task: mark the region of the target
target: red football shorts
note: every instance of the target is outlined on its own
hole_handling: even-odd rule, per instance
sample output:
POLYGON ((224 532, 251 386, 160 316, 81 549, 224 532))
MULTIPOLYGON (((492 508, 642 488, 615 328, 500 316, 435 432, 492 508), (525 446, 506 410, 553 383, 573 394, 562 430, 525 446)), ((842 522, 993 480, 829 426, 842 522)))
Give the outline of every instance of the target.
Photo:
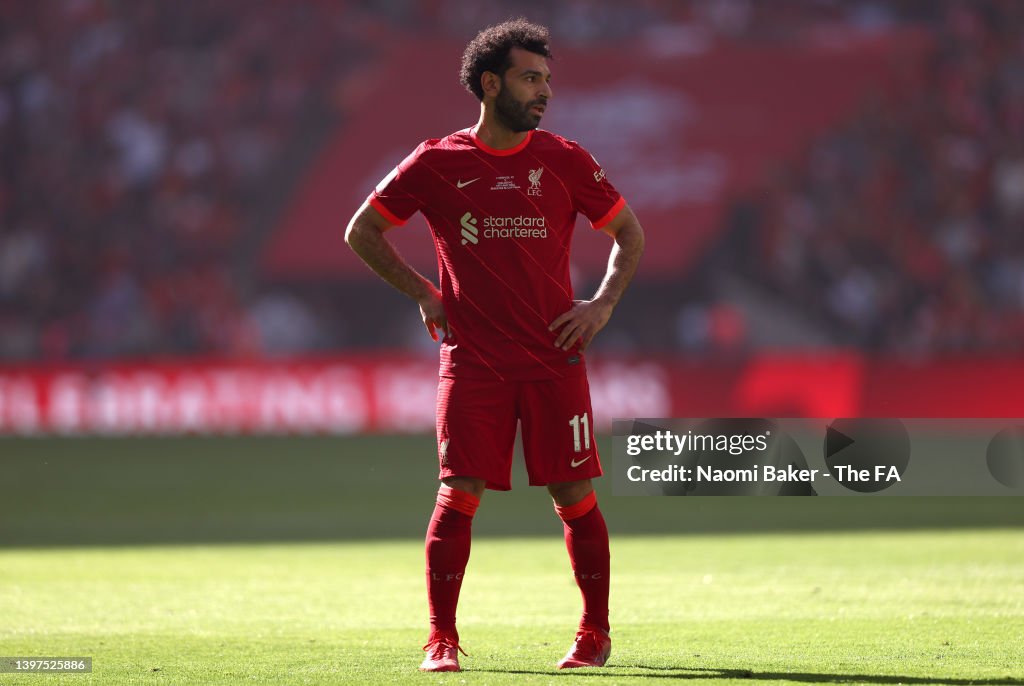
POLYGON ((523 450, 530 485, 535 486, 574 481, 601 476, 602 472, 593 431, 593 418, 588 381, 584 373, 573 378, 539 381, 499 381, 441 377, 439 385, 437 403, 437 429, 440 470, 439 478, 468 477, 485 479, 487 488, 508 491, 511 487, 511 469, 517 424, 521 422, 523 450))

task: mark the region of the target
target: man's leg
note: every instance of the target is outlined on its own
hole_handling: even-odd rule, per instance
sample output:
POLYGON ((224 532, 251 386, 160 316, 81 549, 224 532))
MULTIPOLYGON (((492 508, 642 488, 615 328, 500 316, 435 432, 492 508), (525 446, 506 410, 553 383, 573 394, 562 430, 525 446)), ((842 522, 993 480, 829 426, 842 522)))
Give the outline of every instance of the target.
POLYGON ((430 615, 430 636, 426 645, 427 655, 420 669, 424 671, 458 671, 458 633, 456 627, 456 611, 463 578, 470 554, 472 520, 485 487, 485 482, 480 479, 450 477, 443 480, 438 492, 436 503, 426 534, 426 574, 430 615))
POLYGON ((470 554, 472 520, 484 490, 483 480, 452 477, 445 479, 438 492, 436 504, 427 530, 426 541, 426 570, 431 632, 445 632, 457 636, 456 623, 456 608, 464 574, 470 554))
POLYGON ((563 521, 566 545, 577 584, 583 597, 583 612, 575 644, 557 666, 564 668, 591 666, 603 666, 610 652, 609 623, 610 556, 608 530, 589 479, 578 481, 548 484, 548 489, 553 498, 556 512, 563 521))
POLYGON ((456 609, 470 550, 472 520, 485 487, 507 491, 511 484, 511 468, 517 423, 515 385, 498 381, 441 377, 438 388, 437 411, 437 430, 440 488, 426 538, 426 570, 431 631, 426 648, 428 654, 420 668, 426 671, 458 671, 458 633, 456 627, 456 609))
POLYGON ((598 628, 607 633, 609 629, 608 611, 610 559, 608 530, 602 514, 597 504, 591 481, 587 479, 582 481, 552 484, 547 487, 554 501, 556 511, 563 523, 566 544, 574 574, 583 598, 583 612, 580 625, 598 628))
POLYGON ((607 527, 597 504, 591 480, 603 474, 593 429, 593 416, 586 374, 570 377, 522 384, 519 402, 525 463, 531 485, 546 485, 553 499, 556 511, 564 523, 565 541, 577 583, 583 597, 583 613, 575 644, 558 667, 601 666, 611 650, 608 635, 608 607, 610 559, 607 527))

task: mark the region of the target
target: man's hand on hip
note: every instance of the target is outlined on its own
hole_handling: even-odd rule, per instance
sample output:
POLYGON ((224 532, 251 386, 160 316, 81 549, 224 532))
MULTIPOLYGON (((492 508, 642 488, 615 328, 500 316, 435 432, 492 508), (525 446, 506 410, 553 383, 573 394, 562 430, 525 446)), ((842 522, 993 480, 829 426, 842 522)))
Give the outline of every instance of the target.
POLYGON ((579 351, 583 351, 587 348, 594 337, 608 323, 614 306, 599 300, 577 300, 571 309, 554 320, 549 327, 549 331, 561 330, 554 343, 555 347, 568 350, 578 341, 580 341, 579 351))
POLYGON ((429 293, 418 300, 419 305, 423 322, 429 334, 434 341, 439 341, 437 329, 442 330, 447 338, 450 334, 445 311, 442 303, 440 291, 432 288, 429 293))

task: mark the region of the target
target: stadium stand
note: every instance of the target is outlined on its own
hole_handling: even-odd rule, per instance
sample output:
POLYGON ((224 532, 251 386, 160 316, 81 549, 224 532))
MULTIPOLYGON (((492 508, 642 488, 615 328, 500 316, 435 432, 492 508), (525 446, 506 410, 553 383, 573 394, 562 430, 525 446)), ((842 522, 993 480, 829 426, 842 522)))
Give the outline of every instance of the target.
POLYGON ((909 74, 899 98, 867 102, 842 124, 813 142, 799 159, 786 166, 750 200, 734 210, 735 256, 745 257, 737 271, 815 317, 835 342, 873 350, 920 353, 1017 350, 1024 334, 1024 108, 1024 4, 1012 3, 948 3, 932 22, 933 46, 917 74, 909 74))
MULTIPOLYGON (((414 313, 345 253, 339 225, 399 154, 422 138, 466 125, 473 105, 453 81, 458 48, 479 25, 519 13, 550 24, 560 43, 556 56, 563 108, 552 109, 550 128, 574 133, 614 171, 650 233, 652 249, 632 293, 598 343, 606 349, 723 352, 778 346, 853 346, 884 353, 1013 350, 1024 331, 1024 6, 1014 1, 783 0, 774 3, 637 1, 477 3, 466 1, 115 3, 73 1, 0 4, 0 359, 54 361, 166 355, 256 356, 338 349, 423 345, 414 313), (615 64, 625 43, 644 48, 631 53, 634 71, 650 75, 638 88, 616 81, 611 93, 627 104, 617 118, 587 64, 615 64), (439 98, 445 106, 403 110, 381 106, 387 97, 439 98), (435 63, 440 75, 408 85, 410 94, 396 88, 396 79, 435 63), (355 313, 368 304, 385 314, 374 327, 358 325, 355 313), (677 132, 675 148, 648 134, 660 125, 677 132), (613 144, 631 120, 641 122, 630 132, 634 150, 613 144)), ((578 289, 585 294, 599 274, 607 243, 579 237, 578 289)), ((410 258, 430 267, 429 239, 408 237, 410 258)))
POLYGON ((244 309, 251 292, 240 257, 279 200, 281 168, 288 168, 290 148, 301 147, 303 130, 333 106, 334 84, 367 50, 357 26, 348 22, 345 3, 286 4, 225 1, 198 4, 80 2, 4 3, 0 11, 0 160, 0 357, 11 359, 97 358, 158 353, 243 352, 254 348, 256 335, 244 309))

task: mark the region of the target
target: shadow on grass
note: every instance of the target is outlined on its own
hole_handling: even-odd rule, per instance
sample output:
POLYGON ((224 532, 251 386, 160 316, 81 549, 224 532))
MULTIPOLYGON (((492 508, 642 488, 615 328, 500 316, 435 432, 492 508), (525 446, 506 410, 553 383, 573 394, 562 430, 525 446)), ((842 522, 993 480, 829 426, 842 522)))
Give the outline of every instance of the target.
POLYGON ((613 665, 605 669, 565 670, 555 671, 507 670, 468 670, 473 671, 509 674, 531 674, 551 676, 609 678, 639 677, 650 679, 743 679, 767 681, 789 681, 805 683, 858 683, 881 684, 936 684, 950 686, 1016 686, 1024 684, 1024 680, 1009 677, 984 679, 972 678, 925 677, 898 675, 841 674, 794 672, 759 672, 743 669, 730 669, 671 667, 656 667, 636 664, 632 665, 613 665))

